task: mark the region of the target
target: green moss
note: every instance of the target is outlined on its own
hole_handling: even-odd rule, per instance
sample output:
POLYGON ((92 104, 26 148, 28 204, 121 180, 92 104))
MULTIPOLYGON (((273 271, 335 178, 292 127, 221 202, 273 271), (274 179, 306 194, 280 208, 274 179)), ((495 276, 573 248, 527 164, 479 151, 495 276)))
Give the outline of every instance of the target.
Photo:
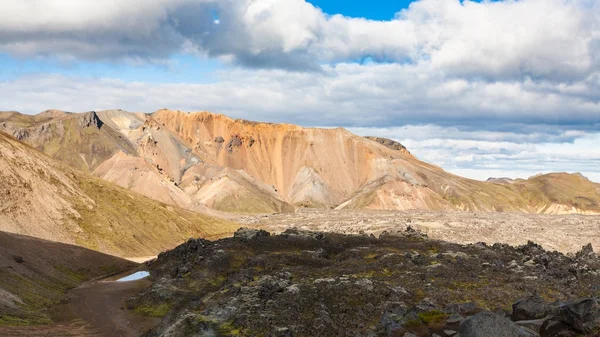
POLYGON ((241 330, 234 327, 232 323, 230 322, 226 322, 218 326, 217 330, 219 333, 225 336, 240 336, 241 334, 241 330))
POLYGON ((423 322, 421 320, 417 319, 412 319, 414 320, 410 320, 403 324, 404 327, 408 329, 414 329, 423 326, 423 322))
POLYGON ((423 323, 427 324, 438 323, 442 322, 448 318, 447 314, 443 312, 434 310, 435 311, 431 311, 420 313, 419 312, 418 317, 423 323))
POLYGON ((162 303, 156 306, 147 305, 143 305, 137 306, 134 310, 135 312, 144 316, 151 317, 164 317, 169 312, 171 308, 171 304, 167 303, 162 303))
POLYGON ((7 315, 2 315, 0 318, 0 326, 28 326, 43 325, 52 323, 50 319, 43 317, 25 318, 7 315))

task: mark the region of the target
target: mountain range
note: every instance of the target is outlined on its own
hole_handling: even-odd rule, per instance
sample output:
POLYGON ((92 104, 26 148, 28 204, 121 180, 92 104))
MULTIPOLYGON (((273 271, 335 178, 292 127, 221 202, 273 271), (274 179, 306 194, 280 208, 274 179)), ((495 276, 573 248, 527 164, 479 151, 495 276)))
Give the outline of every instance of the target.
POLYGON ((36 115, 28 115, 15 112, 0 112, 0 130, 70 166, 163 203, 184 209, 218 215, 222 212, 247 213, 291 212, 301 207, 348 209, 495 211, 558 214, 572 213, 593 214, 600 213, 600 185, 578 174, 557 173, 536 176, 526 180, 494 179, 482 182, 453 175, 436 166, 420 161, 401 144, 390 139, 357 136, 344 129, 304 128, 296 125, 265 123, 231 119, 223 115, 206 112, 191 113, 162 109, 150 114, 111 110, 77 113, 49 110, 36 115))

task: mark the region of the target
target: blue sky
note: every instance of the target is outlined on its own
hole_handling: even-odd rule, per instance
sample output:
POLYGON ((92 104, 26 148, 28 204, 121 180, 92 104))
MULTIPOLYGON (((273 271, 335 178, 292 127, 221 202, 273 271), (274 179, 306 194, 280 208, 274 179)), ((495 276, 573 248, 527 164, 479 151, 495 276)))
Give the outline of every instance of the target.
POLYGON ((402 0, 374 0, 370 1, 348 0, 344 1, 340 0, 311 0, 310 3, 322 9, 325 13, 332 14, 340 14, 352 17, 362 17, 374 20, 388 20, 393 19, 395 14, 401 10, 408 7, 412 1, 402 0))
POLYGON ((421 159, 437 164, 452 172, 479 179, 495 176, 523 177, 547 171, 580 171, 600 182, 600 134, 600 6, 600 0, 576 0, 464 1, 454 0, 384 1, 283 0, 183 0, 75 2, 64 0, 6 0, 0 6, 0 109, 34 113, 53 108, 77 112, 113 108, 149 112, 165 107, 187 111, 207 110, 247 119, 295 123, 306 126, 345 127, 357 133, 383 136, 404 142, 421 159))

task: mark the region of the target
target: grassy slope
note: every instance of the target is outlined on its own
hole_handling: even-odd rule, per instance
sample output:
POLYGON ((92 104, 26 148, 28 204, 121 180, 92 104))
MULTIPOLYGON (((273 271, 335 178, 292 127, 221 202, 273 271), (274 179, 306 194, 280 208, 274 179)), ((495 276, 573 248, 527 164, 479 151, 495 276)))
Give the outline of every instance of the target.
POLYGON ((79 186, 86 194, 96 201, 95 207, 91 210, 82 202, 76 199, 72 200, 77 210, 82 216, 78 219, 73 218, 87 233, 86 237, 82 236, 78 238, 77 244, 90 248, 115 253, 122 256, 135 252, 137 256, 153 255, 160 251, 172 248, 176 244, 193 237, 219 238, 230 234, 237 229, 239 225, 161 203, 91 176, 83 175, 76 178, 79 186))
POLYGON ((0 133, 0 149, 13 153, 14 157, 4 156, 0 158, 8 169, 0 177, 4 177, 1 190, 8 189, 3 196, 12 207, 0 214, 25 229, 18 232, 36 234, 37 218, 44 219, 44 227, 53 227, 52 235, 41 236, 46 239, 76 244, 89 248, 120 256, 141 256, 154 255, 161 251, 172 247, 191 237, 204 237, 215 238, 228 235, 239 226, 235 223, 216 219, 161 203, 69 167, 52 159, 4 134, 0 133), (48 198, 61 200, 77 213, 68 212, 63 208, 56 207, 55 211, 62 212, 65 218, 45 217, 42 205, 48 198), (33 188, 27 189, 22 188, 23 183, 33 188))
POLYGON ((556 173, 537 176, 524 181, 521 181, 508 185, 530 201, 530 205, 535 208, 543 211, 553 204, 559 204, 577 208, 577 209, 600 212, 600 185, 592 182, 582 176, 575 174, 556 173))
POLYGON ((0 265, 4 266, 0 270, 0 325, 26 325, 50 323, 49 313, 45 310, 53 304, 62 299, 66 291, 77 286, 86 280, 121 271, 134 267, 134 263, 114 257, 75 246, 42 240, 30 237, 0 232, 0 265))

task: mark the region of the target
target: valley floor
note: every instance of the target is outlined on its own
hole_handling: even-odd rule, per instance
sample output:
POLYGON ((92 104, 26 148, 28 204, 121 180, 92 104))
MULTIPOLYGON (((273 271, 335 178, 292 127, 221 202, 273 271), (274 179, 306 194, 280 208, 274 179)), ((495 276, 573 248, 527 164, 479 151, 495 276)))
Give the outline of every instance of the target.
POLYGON ((247 226, 264 229, 273 233, 280 233, 291 227, 306 230, 355 234, 363 232, 377 236, 384 231, 392 232, 405 230, 409 225, 426 233, 430 238, 459 243, 468 243, 485 242, 491 244, 498 242, 513 245, 521 245, 530 240, 539 244, 548 250, 555 250, 565 253, 576 252, 585 244, 590 243, 595 247, 600 248, 600 216, 580 215, 541 215, 518 213, 439 212, 419 211, 320 210, 311 209, 303 209, 293 213, 285 213, 269 215, 247 216, 241 217, 235 220, 247 226))
POLYGON ((156 325, 161 319, 141 316, 132 311, 125 310, 124 304, 126 300, 135 294, 151 285, 149 280, 138 280, 129 282, 95 281, 84 284, 69 292, 65 302, 52 309, 54 313, 52 318, 55 324, 39 326, 0 326, 0 336, 13 337, 22 336, 26 337, 57 336, 121 337, 132 336, 138 336, 156 325))

